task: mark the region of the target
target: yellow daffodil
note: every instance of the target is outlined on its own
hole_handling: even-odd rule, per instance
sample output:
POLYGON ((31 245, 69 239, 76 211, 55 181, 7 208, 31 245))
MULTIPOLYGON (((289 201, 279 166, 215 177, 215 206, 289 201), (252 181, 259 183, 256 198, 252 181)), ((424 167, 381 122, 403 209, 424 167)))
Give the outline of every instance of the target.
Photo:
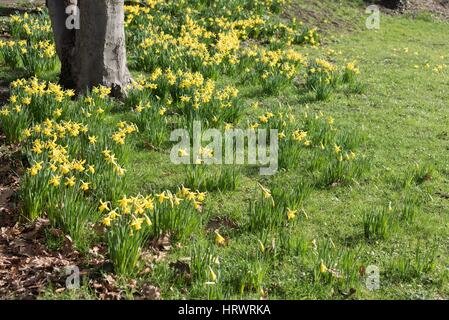
POLYGON ((94 174, 95 173, 95 169, 93 165, 89 165, 87 170, 88 170, 89 173, 94 174))
POLYGON ((80 187, 82 191, 83 190, 85 192, 89 190, 89 187, 90 183, 87 183, 82 181, 82 183, 80 187))
POLYGON ((165 191, 161 193, 156 195, 160 204, 162 204, 164 201, 169 199, 169 198, 165 193, 165 191))
POLYGON ((100 205, 98 209, 100 212, 101 213, 105 211, 109 211, 109 209, 108 202, 103 202, 101 199, 100 201, 100 205))
POLYGON ((54 176, 50 179, 49 184, 55 187, 58 187, 60 184, 61 176, 57 175, 58 176, 54 176))
POLYGON ((203 202, 205 199, 206 193, 204 192, 197 192, 197 199, 198 201, 203 202))
POLYGON ((66 180, 65 185, 71 187, 73 187, 75 185, 76 181, 75 177, 71 176, 73 177, 66 177, 66 180))
POLYGON ((202 203, 198 201, 193 201, 193 203, 194 209, 199 210, 201 210, 202 206, 202 203))
POLYGON ((144 219, 142 218, 137 218, 135 219, 134 219, 130 225, 133 228, 137 231, 141 230, 142 226, 142 224, 144 221, 144 219))
POLYGON ((111 221, 112 221, 110 217, 108 216, 104 218, 103 218, 102 222, 105 226, 109 226, 111 225, 111 221))
POLYGON ((60 169, 63 174, 66 174, 70 172, 71 168, 72 167, 68 164, 64 164, 60 166, 60 169))
POLYGON ((89 142, 91 145, 95 145, 97 141, 97 138, 94 136, 89 136, 88 138, 89 142))
POLYGON ((26 105, 30 105, 32 101, 31 102, 31 98, 27 97, 22 99, 22 104, 26 105))
POLYGON ((7 117, 10 113, 9 109, 5 108, 4 108, 0 110, 0 115, 7 117))
POLYGON ((132 200, 127 198, 125 195, 123 198, 118 201, 120 202, 118 202, 120 207, 122 208, 126 208, 127 207, 131 204, 132 200))
POLYGON ((62 109, 58 108, 59 109, 55 109, 53 113, 54 117, 57 118, 61 117, 62 113, 62 109))
POLYGON ((23 135, 27 138, 31 137, 31 131, 30 129, 26 129, 23 131, 23 135))
POLYGON ((288 220, 290 220, 295 219, 298 211, 297 210, 293 210, 289 208, 287 208, 287 214, 288 220))
POLYGON ((191 201, 195 200, 196 196, 194 192, 190 192, 186 195, 186 199, 190 201, 191 201))
POLYGON ((262 189, 262 193, 265 199, 271 198, 271 191, 267 188, 259 184, 260 188, 262 189))
POLYGON ((265 247, 261 240, 258 240, 259 245, 259 249, 261 253, 265 253, 265 247))
POLYGON ((339 146, 335 144, 334 146, 334 150, 336 154, 339 154, 342 150, 343 149, 339 146))
POLYGON ((209 271, 210 279, 212 282, 216 282, 217 280, 217 276, 211 267, 209 265, 209 271))
POLYGON ((144 216, 146 224, 149 226, 153 225, 152 224, 152 223, 149 217, 145 214, 144 216))
POLYGON ((226 241, 224 237, 219 234, 218 230, 213 231, 215 232, 216 238, 215 236, 215 241, 216 245, 222 246, 224 245, 226 241))
POLYGON ((115 210, 111 210, 108 215, 112 220, 117 219, 115 218, 119 217, 119 215, 116 210, 115 208, 115 210))
POLYGON ((181 195, 185 197, 186 196, 190 193, 190 189, 183 186, 182 185, 181 191, 181 195))
POLYGON ((323 274, 325 273, 329 270, 328 269, 324 263, 322 262, 324 261, 321 261, 319 269, 321 271, 319 272, 323 274))

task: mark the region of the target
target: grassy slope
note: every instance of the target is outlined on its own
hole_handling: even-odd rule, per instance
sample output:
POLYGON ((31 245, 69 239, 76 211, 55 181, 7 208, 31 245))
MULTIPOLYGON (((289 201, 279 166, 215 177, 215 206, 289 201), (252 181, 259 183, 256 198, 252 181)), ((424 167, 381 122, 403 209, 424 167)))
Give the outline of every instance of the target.
MULTIPOLYGON (((309 210, 316 213, 314 224, 317 232, 322 235, 330 234, 338 243, 348 242, 351 246, 363 242, 356 238, 361 232, 361 212, 374 204, 385 204, 398 198, 400 194, 396 183, 414 163, 433 163, 440 175, 430 183, 434 185, 433 200, 426 205, 413 226, 400 230, 390 240, 370 246, 362 245, 367 263, 380 263, 381 271, 387 268, 388 261, 397 255, 410 254, 406 249, 420 240, 426 241, 436 235, 442 251, 439 271, 441 276, 446 273, 448 240, 448 202, 437 195, 436 191, 447 192, 448 169, 446 160, 447 148, 447 98, 448 74, 438 75, 423 67, 428 61, 432 66, 447 62, 448 43, 447 24, 414 21, 402 18, 384 17, 380 32, 366 31, 353 36, 344 36, 331 46, 358 60, 363 68, 363 81, 369 86, 363 96, 339 97, 328 103, 315 106, 334 115, 338 122, 352 127, 357 126, 369 135, 368 148, 373 156, 373 169, 367 182, 358 186, 313 197, 309 210), (409 53, 405 53, 405 48, 409 48, 409 53)), ((438 297, 434 286, 425 286, 419 280, 415 283, 387 282, 376 296, 387 298, 438 297)))
MULTIPOLYGON (((440 275, 446 274, 448 239, 448 201, 436 194, 437 191, 447 193, 448 168, 446 159, 447 151, 447 113, 448 97, 443 93, 447 92, 449 78, 447 72, 439 75, 424 67, 427 62, 432 66, 448 62, 448 43, 447 24, 416 21, 399 18, 384 18, 380 32, 364 32, 356 36, 342 39, 335 47, 339 48, 346 47, 348 54, 355 56, 360 62, 364 71, 364 80, 368 87, 366 95, 347 99, 339 99, 322 107, 335 115, 337 119, 349 125, 362 127, 369 135, 369 149, 373 151, 374 167, 368 184, 349 193, 337 210, 333 210, 333 215, 340 213, 345 217, 335 226, 338 238, 357 231, 352 228, 345 227, 345 219, 350 226, 360 219, 350 217, 359 210, 365 208, 371 203, 384 203, 398 197, 395 181, 405 173, 403 171, 417 163, 431 163, 435 165, 439 173, 433 184, 432 200, 424 208, 417 221, 412 227, 402 230, 389 241, 372 247, 374 254, 370 259, 374 261, 385 255, 388 259, 395 255, 404 254, 404 248, 420 240, 427 240, 436 235, 442 251, 440 270, 440 275)), ((422 283, 411 284, 391 283, 381 296, 388 297, 436 297, 432 291, 435 287, 421 287, 422 283)))
MULTIPOLYGON (((381 31, 363 31, 352 34, 338 35, 337 31, 331 31, 329 48, 344 52, 336 60, 355 59, 360 63, 362 71, 361 81, 367 85, 363 95, 336 94, 329 102, 308 102, 310 109, 321 110, 333 116, 338 124, 351 128, 357 128, 368 136, 367 152, 372 158, 372 169, 365 181, 360 181, 352 186, 315 191, 307 202, 305 207, 310 219, 301 221, 297 229, 292 232, 292 236, 303 235, 309 240, 331 238, 338 248, 348 248, 354 251, 359 250, 363 265, 377 264, 381 271, 381 291, 371 292, 361 286, 355 297, 360 298, 430 298, 447 297, 449 291, 441 285, 446 282, 449 215, 448 200, 439 196, 438 192, 447 193, 448 167, 446 157, 448 148, 447 127, 447 91, 449 79, 448 73, 436 74, 431 69, 436 65, 447 62, 449 37, 446 24, 383 16, 381 31), (363 237, 362 214, 376 205, 386 205, 391 201, 394 205, 404 192, 396 183, 404 177, 405 172, 412 169, 415 163, 430 163, 435 165, 438 172, 437 177, 427 184, 432 188, 432 200, 424 206, 413 225, 402 227, 388 240, 367 244, 363 237), (435 235, 438 239, 440 254, 438 266, 434 274, 422 278, 403 281, 387 274, 400 256, 412 259, 418 241, 424 249, 435 235), (431 65, 430 69, 423 67, 427 62, 431 65)), ((301 264, 291 258, 264 280, 272 298, 340 298, 331 288, 311 283, 310 279, 302 275, 301 264)), ((167 155, 154 152, 141 151, 134 155, 135 164, 131 172, 132 180, 136 181, 135 190, 140 192, 174 187, 184 180, 182 170, 169 164, 167 155)), ((246 213, 247 201, 252 195, 258 175, 245 175, 238 191, 210 194, 206 210, 211 217, 226 216, 239 223, 243 223, 246 213)), ((256 238, 240 230, 231 230, 225 228, 223 232, 231 238, 228 248, 218 251, 224 265, 228 265, 227 274, 237 276, 248 262, 245 258, 239 258, 256 247, 256 238)), ((249 88, 243 86, 239 90, 258 99, 266 109, 272 109, 277 100, 289 103, 300 113, 304 108, 304 100, 294 89, 275 97, 254 97, 249 88)), ((170 291, 172 273, 163 265, 157 268, 151 280, 161 286, 166 298, 186 296, 177 290, 170 291)), ((276 179, 289 179, 295 182, 295 175, 280 173, 276 179)), ((183 249, 169 257, 168 262, 187 254, 183 249)), ((213 235, 200 235, 205 237, 211 241, 213 235)), ((245 294, 246 297, 257 297, 257 294, 245 294)), ((190 297, 200 297, 191 292, 190 297)), ((354 26, 362 29, 362 24, 354 26)))

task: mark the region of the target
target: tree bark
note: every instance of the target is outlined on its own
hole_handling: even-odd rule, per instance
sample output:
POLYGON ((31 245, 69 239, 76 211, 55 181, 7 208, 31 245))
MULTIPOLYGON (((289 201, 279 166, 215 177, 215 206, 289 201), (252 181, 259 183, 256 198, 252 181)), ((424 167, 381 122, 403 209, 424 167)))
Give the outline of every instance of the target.
POLYGON ((407 0, 379 0, 378 3, 386 7, 387 8, 397 10, 401 10, 406 9, 409 3, 409 1, 407 0))
POLYGON ((66 26, 67 15, 65 13, 66 8, 71 4, 77 4, 77 0, 47 0, 47 7, 48 7, 52 24, 56 47, 57 53, 61 62, 60 82, 63 87, 72 89, 76 88, 73 70, 73 61, 75 45, 75 30, 69 30, 66 26))
POLYGON ((124 24, 124 0, 47 0, 47 5, 49 9, 53 27, 58 54, 62 63, 60 80, 62 84, 71 85, 80 93, 90 90, 93 86, 103 85, 111 88, 113 96, 120 97, 126 93, 127 86, 131 81, 131 77, 127 67, 126 48, 124 24), (67 5, 75 3, 79 6, 80 29, 76 30, 69 30, 65 27, 68 16, 65 12, 67 5), (67 79, 70 74, 71 82, 67 79))

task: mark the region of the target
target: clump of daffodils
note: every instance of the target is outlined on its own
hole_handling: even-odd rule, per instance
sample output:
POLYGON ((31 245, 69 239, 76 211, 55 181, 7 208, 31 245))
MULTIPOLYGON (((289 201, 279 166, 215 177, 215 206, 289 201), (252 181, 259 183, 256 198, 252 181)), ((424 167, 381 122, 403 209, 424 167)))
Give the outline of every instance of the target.
POLYGON ((355 80, 356 76, 357 76, 361 73, 360 70, 357 66, 355 61, 345 64, 347 65, 343 68, 343 72, 342 79, 345 83, 353 83, 355 80))
POLYGON ((109 201, 105 202, 101 200, 98 209, 104 216, 102 220, 103 225, 109 227, 115 223, 119 217, 121 222, 126 221, 130 228, 130 235, 137 231, 141 230, 144 224, 149 227, 153 225, 152 221, 157 220, 159 214, 163 214, 162 212, 175 210, 180 207, 189 207, 195 210, 201 210, 205 196, 205 192, 192 192, 189 188, 181 187, 176 194, 167 190, 160 193, 145 196, 140 195, 129 198, 125 196, 114 204, 109 201))
POLYGON ((35 75, 39 75, 47 71, 53 70, 56 67, 57 61, 55 44, 47 40, 32 42, 31 43, 25 40, 14 40, 4 41, 0 40, 0 55, 8 66, 13 70, 17 70, 22 65, 29 76, 35 75))
POLYGON ((200 217, 197 212, 202 209, 202 204, 205 199, 205 193, 191 191, 187 188, 182 187, 175 193, 166 190, 158 194, 153 194, 145 196, 141 195, 130 197, 125 196, 116 202, 100 200, 98 210, 103 216, 101 222, 107 229, 108 248, 109 256, 113 262, 115 271, 121 274, 133 274, 138 266, 141 249, 148 238, 158 238, 165 235, 169 235, 174 238, 182 239, 188 236, 199 224, 200 217))

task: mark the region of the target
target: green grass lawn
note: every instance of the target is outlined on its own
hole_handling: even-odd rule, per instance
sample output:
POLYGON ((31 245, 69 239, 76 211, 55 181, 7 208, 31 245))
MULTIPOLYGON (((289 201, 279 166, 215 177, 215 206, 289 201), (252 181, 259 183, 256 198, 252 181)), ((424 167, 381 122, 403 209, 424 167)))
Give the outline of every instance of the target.
MULTIPOLYGON (((301 170, 281 171, 273 177, 262 177, 254 170, 243 168, 236 191, 209 191, 202 212, 203 227, 183 243, 173 243, 161 259, 152 263, 152 271, 137 280, 150 283, 160 288, 163 299, 192 298, 258 299, 262 296, 277 299, 449 299, 448 275, 449 271, 449 166, 447 160, 449 145, 448 111, 449 101, 449 70, 447 66, 440 71, 434 69, 449 62, 449 36, 447 22, 382 15, 380 31, 364 29, 364 10, 354 5, 332 3, 324 18, 314 17, 309 21, 326 28, 322 47, 300 49, 312 57, 324 56, 339 64, 356 60, 361 70, 359 92, 345 88, 335 92, 328 101, 316 101, 294 86, 289 87, 276 96, 265 96, 252 86, 228 77, 217 81, 236 85, 246 107, 257 100, 260 106, 258 110, 247 108, 242 124, 267 111, 278 111, 288 105, 298 118, 305 112, 320 112, 333 117, 337 126, 363 138, 362 153, 369 161, 369 169, 351 183, 320 188, 314 186, 297 215, 296 222, 281 230, 262 235, 246 230, 249 202, 255 199, 259 184, 266 185, 297 186, 305 176, 301 170), (193 270, 194 255, 208 257, 209 251, 220 258, 215 270, 221 284, 207 287, 203 282, 189 283, 177 266, 190 259, 193 270), (381 237, 369 239, 365 236, 364 223, 371 217, 387 217, 409 213, 414 217, 400 219, 381 237), (367 288, 363 270, 369 266, 377 266, 380 271, 380 288, 372 291, 367 288), (215 228, 226 238, 226 246, 215 246, 215 228), (319 272, 324 266, 329 272, 319 272)), ((129 194, 145 194, 168 189, 173 190, 185 182, 184 168, 170 163, 169 149, 157 150, 143 147, 137 139, 128 166, 129 194)), ((57 298, 92 297, 88 287, 79 292, 56 296, 50 288, 41 298, 57 298)), ((114 113, 113 118, 126 119, 130 114, 114 113)), ((316 9, 309 3, 301 6, 310 10, 316 9)))
MULTIPOLYGON (((297 226, 288 231, 292 239, 300 238, 307 242, 329 240, 336 246, 331 250, 337 255, 342 252, 353 253, 360 266, 377 265, 381 271, 380 290, 371 292, 361 283, 353 283, 357 290, 354 298, 405 298, 443 298, 448 296, 447 277, 447 258, 449 217, 448 198, 448 174, 447 153, 449 149, 447 119, 449 75, 447 69, 439 74, 431 70, 436 66, 448 62, 449 36, 446 23, 422 21, 399 17, 383 16, 381 29, 377 31, 366 30, 359 32, 334 36, 326 47, 342 53, 334 58, 338 61, 357 60, 362 68, 361 82, 366 85, 362 94, 347 94, 343 92, 336 94, 327 102, 304 101, 303 96, 293 90, 283 93, 278 97, 253 97, 267 110, 273 110, 277 100, 290 104, 298 115, 307 107, 331 115, 339 125, 360 131, 367 137, 366 152, 371 160, 371 172, 351 185, 314 191, 303 207, 309 219, 301 219, 297 226), (378 206, 400 205, 407 193, 402 183, 410 173, 416 172, 415 165, 435 168, 430 180, 416 186, 413 192, 422 194, 425 199, 413 223, 401 225, 385 240, 367 242, 364 237, 363 215, 378 206), (436 267, 432 272, 415 275, 413 270, 419 264, 415 259, 420 259, 436 245, 436 267), (409 262, 410 268, 400 268, 409 262)), ((248 254, 257 250, 257 238, 239 228, 229 228, 225 223, 221 230, 229 239, 228 247, 218 250, 226 280, 238 279, 241 273, 252 267, 262 269, 263 284, 272 299, 299 298, 343 298, 334 285, 315 281, 308 275, 316 262, 293 255, 288 256, 281 262, 264 262, 259 266, 256 258, 248 254)), ((133 166, 130 173, 134 191, 139 192, 172 188, 183 181, 183 169, 170 164, 168 154, 140 150, 132 155, 133 166)), ((228 219, 242 226, 247 216, 248 200, 252 198, 258 181, 263 181, 258 175, 244 175, 236 192, 216 192, 209 194, 205 211, 210 218, 228 219)), ((174 285, 173 274, 168 264, 190 254, 188 246, 182 249, 173 250, 163 262, 157 265, 150 280, 160 286, 165 298, 202 298, 193 291, 183 292, 179 286, 174 285)), ((301 173, 281 172, 274 179, 295 184, 301 173)), ((206 243, 212 241, 214 234, 206 230, 197 237, 206 243)), ((259 293, 245 293, 242 297, 257 298, 259 293)), ((238 294, 231 294, 231 298, 241 298, 238 294)), ((250 90, 243 86, 238 90, 250 90)))
MULTIPOLYGON (((334 58, 340 61, 357 59, 362 69, 361 82, 366 85, 362 94, 347 94, 343 92, 336 94, 327 102, 304 102, 303 96, 292 90, 277 97, 253 97, 267 110, 274 110, 277 100, 287 103, 299 114, 308 106, 311 110, 322 111, 332 116, 342 126, 362 132, 367 137, 365 149, 372 162, 370 173, 350 186, 335 187, 325 190, 315 190, 303 207, 309 218, 301 220, 296 227, 288 231, 288 238, 302 240, 307 245, 314 241, 331 241, 334 245, 331 255, 346 252, 354 254, 360 266, 377 265, 380 270, 380 291, 368 291, 362 282, 351 283, 357 290, 353 297, 361 299, 372 298, 389 299, 406 298, 447 298, 447 257, 449 220, 447 183, 448 179, 447 154, 448 149, 447 108, 449 100, 446 95, 449 78, 448 72, 436 73, 432 71, 433 67, 448 62, 449 37, 446 23, 432 22, 384 16, 380 31, 363 31, 352 34, 336 35, 326 47, 343 53, 334 58), (435 168, 430 180, 416 186, 412 192, 421 194, 425 200, 413 223, 400 225, 387 239, 368 243, 364 238, 363 215, 378 206, 399 205, 407 193, 402 183, 415 169, 416 165, 435 168), (432 272, 414 272, 426 254, 435 246, 438 252, 434 255, 436 266, 432 272)), ((298 298, 344 298, 335 285, 315 280, 310 275, 310 270, 316 267, 316 260, 288 254, 282 262, 259 262, 255 256, 258 245, 258 238, 242 229, 247 215, 248 201, 253 197, 257 182, 263 180, 257 175, 243 175, 238 191, 210 193, 204 209, 207 220, 222 221, 220 232, 229 239, 228 246, 216 250, 222 265, 223 277, 228 281, 236 280, 250 268, 262 277, 262 284, 272 299, 298 298)), ((168 154, 139 149, 130 160, 133 165, 130 172, 134 193, 173 188, 184 181, 183 169, 170 163, 168 154)), ((203 291, 185 290, 176 281, 169 264, 189 255, 190 245, 175 249, 161 262, 157 264, 149 280, 162 288, 164 298, 202 298, 203 291)), ((196 240, 205 247, 213 242, 214 234, 208 229, 195 236, 196 240)), ((295 183, 300 174, 281 172, 273 179, 295 183)), ((244 292, 243 298, 257 298, 260 294, 244 292)), ((239 88, 243 93, 252 89, 244 86, 239 88)), ((241 298, 235 292, 226 297, 241 298)))

